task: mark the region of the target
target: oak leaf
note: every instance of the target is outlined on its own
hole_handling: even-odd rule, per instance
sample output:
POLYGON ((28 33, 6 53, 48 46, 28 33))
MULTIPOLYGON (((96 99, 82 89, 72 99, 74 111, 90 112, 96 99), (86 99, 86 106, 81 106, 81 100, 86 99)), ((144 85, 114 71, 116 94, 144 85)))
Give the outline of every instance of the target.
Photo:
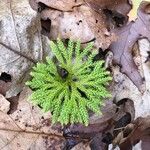
POLYGON ((150 20, 150 15, 146 14, 143 10, 143 9, 147 3, 143 3, 138 11, 138 17, 136 21, 135 22, 131 22, 126 26, 123 27, 118 30, 116 30, 116 34, 117 34, 119 38, 118 38, 117 42, 115 42, 111 45, 111 49, 114 54, 114 62, 121 66, 121 72, 126 74, 138 88, 139 89, 141 89, 141 85, 143 84, 143 79, 141 75, 138 70, 138 68, 133 60, 132 51, 133 46, 139 38, 148 38, 146 39, 150 40, 150 25, 149 18, 150 20))

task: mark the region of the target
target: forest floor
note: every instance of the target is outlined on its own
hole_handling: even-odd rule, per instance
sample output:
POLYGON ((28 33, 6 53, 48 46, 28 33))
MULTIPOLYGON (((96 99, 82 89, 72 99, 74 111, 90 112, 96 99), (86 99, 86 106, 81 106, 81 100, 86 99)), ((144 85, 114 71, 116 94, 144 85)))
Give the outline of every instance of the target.
POLYGON ((0 150, 94 150, 116 149, 127 150, 133 149, 136 150, 149 150, 150 136, 150 44, 150 1, 134 0, 56 0, 22 0, 4 0, 0 2, 0 150), (56 40, 58 37, 62 39, 67 39, 80 40, 83 46, 89 42, 93 41, 98 54, 97 56, 99 60, 105 60, 105 66, 111 73, 113 80, 108 88, 113 96, 105 101, 105 105, 102 109, 102 115, 98 116, 94 114, 90 116, 90 124, 86 127, 80 124, 72 125, 63 127, 59 124, 55 125, 51 125, 51 113, 43 113, 39 107, 34 105, 28 100, 32 92, 30 88, 24 85, 29 78, 29 74, 33 66, 39 61, 45 60, 45 56, 51 56, 51 52, 49 46, 49 40, 56 40))

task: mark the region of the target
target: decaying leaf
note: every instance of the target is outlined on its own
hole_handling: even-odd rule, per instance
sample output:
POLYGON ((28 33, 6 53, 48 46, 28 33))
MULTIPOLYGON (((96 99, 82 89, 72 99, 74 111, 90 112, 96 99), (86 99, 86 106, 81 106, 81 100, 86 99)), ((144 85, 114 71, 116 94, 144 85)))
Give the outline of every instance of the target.
POLYGON ((101 9, 108 9, 112 11, 115 11, 125 16, 126 14, 127 16, 127 14, 131 8, 132 7, 128 4, 128 0, 85 0, 85 2, 89 4, 91 7, 97 11, 99 11, 101 9))
MULTIPOLYGON (((148 40, 146 39, 142 39, 137 42, 138 46, 137 48, 136 46, 138 53, 136 57, 138 62, 138 63, 140 66, 141 71, 143 71, 143 77, 144 75, 146 86, 145 84, 146 91, 143 93, 141 93, 133 83, 125 75, 119 72, 119 69, 115 69, 118 67, 113 68, 114 74, 114 79, 116 83, 116 84, 114 87, 115 94, 115 98, 117 102, 121 103, 120 99, 130 98, 134 103, 135 115, 135 119, 140 117, 141 116, 144 118, 145 116, 145 119, 143 119, 142 118, 143 125, 145 121, 147 117, 147 128, 149 125, 149 120, 147 116, 150 114, 150 101, 149 103, 150 95, 149 91, 150 87, 149 82, 150 82, 149 61, 146 61, 149 55, 150 48, 150 44, 148 40)), ((124 129, 124 127, 117 131, 123 132, 123 138, 117 140, 118 144, 119 142, 121 146, 122 144, 120 143, 123 143, 123 147, 122 145, 121 148, 123 150, 129 149, 134 145, 141 140, 142 140, 139 145, 143 143, 143 140, 145 141, 145 136, 144 134, 144 138, 142 137, 138 138, 138 134, 137 137, 137 141, 128 140, 128 136, 132 134, 133 129, 135 129, 135 125, 137 125, 137 123, 133 124, 135 122, 131 121, 130 125, 129 123, 124 129)), ((148 132, 150 131, 148 130, 147 130, 148 132)))
POLYGON ((43 54, 42 49, 44 50, 44 48, 42 44, 42 38, 40 32, 40 23, 39 19, 36 14, 36 12, 32 10, 32 9, 28 3, 28 0, 23 0, 19 2, 16 0, 12 0, 10 1, 1 1, 0 4, 0 55, 0 74, 5 73, 9 74, 11 77, 12 84, 9 90, 6 94, 6 97, 9 97, 14 96, 20 92, 22 88, 25 78, 26 80, 28 70, 29 70, 36 60, 40 60, 41 59, 43 54))
POLYGON ((145 10, 144 8, 145 13, 150 14, 150 3, 145 7, 145 10))
POLYGON ((111 49, 114 54, 114 60, 120 67, 121 65, 121 72, 125 73, 133 82, 138 88, 139 90, 143 82, 143 81, 142 77, 133 60, 132 52, 132 48, 135 43, 138 39, 139 38, 145 37, 149 39, 150 41, 150 21, 149 23, 150 16, 144 13, 142 8, 146 5, 144 3, 144 6, 139 9, 138 14, 138 18, 135 22, 135 23, 132 22, 116 31, 116 35, 117 34, 119 38, 118 38, 117 42, 115 42, 111 45, 111 49))
POLYGON ((120 142, 120 148, 123 149, 123 150, 132 148, 132 146, 133 146, 141 140, 142 138, 147 137, 148 137, 150 133, 149 129, 150 125, 150 116, 148 116, 144 118, 140 117, 138 118, 133 122, 134 126, 134 127, 131 133, 124 139, 120 142))
POLYGON ((23 150, 27 149, 31 149, 35 150, 38 149, 42 150, 51 149, 62 149, 64 145, 64 139, 62 135, 61 131, 59 128, 55 129, 51 126, 50 118, 50 114, 49 113, 45 114, 37 107, 32 105, 31 103, 27 102, 28 97, 31 93, 30 89, 25 89, 21 94, 19 98, 17 109, 17 110, 10 114, 7 114, 1 111, 0 112, 0 149, 23 149, 23 150))
MULTIPOLYGON (((42 29, 45 29, 51 39, 55 39, 58 37, 68 39, 68 38, 81 39, 82 43, 86 43, 92 40, 95 40, 95 46, 106 50, 115 38, 114 34, 109 31, 107 22, 103 10, 106 9, 117 12, 125 16, 128 12, 130 8, 126 0, 83 0, 73 1, 75 0, 58 0, 56 4, 53 0, 30 0, 30 4, 41 13, 41 18, 37 18, 37 14, 30 8, 27 0, 19 2, 17 0, 7 1, 8 2, 2 1, 0 4, 0 35, 0 50, 1 54, 0 59, 0 81, 2 78, 2 74, 6 73, 11 76, 12 85, 6 96, 9 97, 18 93, 22 88, 23 82, 29 69, 34 63, 37 60, 42 59, 45 46, 43 46, 40 30, 40 19, 42 19, 42 29), (44 20, 48 21, 48 24, 43 24, 44 20)), ((145 118, 139 118, 140 123, 136 120, 134 124, 130 123, 134 118, 141 116, 145 116, 150 113, 150 104, 148 100, 150 99, 150 86, 149 59, 147 57, 149 49, 149 45, 148 42, 144 41, 144 45, 139 42, 141 62, 135 63, 133 60, 132 52, 133 46, 138 39, 145 37, 150 41, 150 17, 142 7, 138 12, 138 19, 135 21, 120 29, 116 32, 119 36, 118 41, 114 43, 111 47, 114 54, 114 59, 117 64, 122 66, 121 71, 127 75, 122 74, 117 67, 112 67, 113 77, 114 75, 113 98, 117 104, 106 105, 103 116, 91 116, 90 120, 90 124, 87 128, 81 125, 75 125, 66 129, 72 137, 68 137, 72 140, 77 139, 88 141, 92 139, 91 143, 93 142, 95 147, 92 148, 103 148, 108 146, 112 140, 112 136, 110 141, 104 142, 102 137, 102 131, 104 135, 110 135, 113 128, 120 131, 128 123, 132 124, 133 126, 129 128, 125 127, 125 130, 118 135, 118 139, 116 142, 121 147, 133 145, 135 141, 145 137, 149 131, 150 121, 149 117, 145 118), (134 83, 140 90, 140 85, 143 81, 136 64, 140 64, 143 69, 143 76, 146 82, 146 90, 144 94, 141 94, 137 88, 132 84, 134 83), (124 100, 125 99, 130 99, 134 102, 133 104, 126 102, 122 104, 120 100, 124 100), (130 78, 133 82, 133 83, 128 79, 130 78), (96 138, 97 134, 100 138, 96 138)), ((29 149, 34 150, 38 149, 42 150, 51 149, 63 149, 65 141, 60 128, 52 127, 50 119, 51 115, 49 113, 43 114, 38 106, 34 106, 29 102, 27 102, 27 98, 31 93, 30 89, 25 89, 21 94, 16 104, 15 108, 11 111, 12 103, 7 101, 2 95, 0 98, 0 103, 6 103, 5 107, 0 107, 0 149, 29 149)), ((73 149, 91 149, 88 142, 86 144, 82 142, 73 149)), ((5 96, 5 90, 2 90, 5 96)))
POLYGON ((4 112, 2 113, 7 113, 8 112, 10 108, 9 109, 10 105, 10 102, 6 100, 4 96, 0 94, 0 111, 4 112))
POLYGON ((77 145, 70 150, 90 150, 92 149, 88 146, 90 145, 86 143, 86 144, 81 143, 77 145))
POLYGON ((148 40, 146 39, 141 39, 143 40, 139 40, 138 45, 139 45, 138 52, 139 50, 138 57, 138 64, 139 64, 145 80, 145 89, 146 89, 144 93, 141 93, 138 89, 128 77, 120 72, 118 66, 112 68, 113 71, 115 84, 113 87, 113 89, 116 101, 117 102, 121 100, 126 98, 131 99, 134 103, 135 114, 135 118, 136 118, 140 116, 147 116, 150 112, 150 104, 148 100, 149 98, 150 100, 150 91, 149 93, 150 86, 149 81, 150 83, 149 63, 150 62, 145 63, 145 60, 146 62, 148 55, 149 50, 150 52, 150 44, 148 40))
POLYGON ((108 144, 109 144, 112 142, 109 143, 109 140, 111 140, 111 136, 110 138, 109 136, 103 137, 103 134, 102 133, 98 133, 98 135, 97 133, 91 141, 90 140, 90 145, 91 149, 96 150, 101 150, 108 149, 108 144))
MULTIPOLYGON (((76 2, 77 3, 81 1, 70 1, 70 6, 71 4, 72 10, 70 11, 60 10, 60 8, 63 8, 68 7, 67 2, 66 2, 62 4, 62 2, 58 7, 58 4, 54 3, 50 5, 53 1, 51 1, 47 2, 43 0, 44 1, 38 1, 44 3, 45 7, 41 12, 41 16, 42 20, 47 20, 47 18, 51 20, 51 26, 48 27, 51 28, 51 32, 49 34, 50 39, 54 40, 58 37, 66 39, 70 38, 75 40, 80 39, 82 43, 86 43, 90 41, 95 41, 95 46, 98 48, 107 49, 110 44, 110 43, 116 39, 113 33, 109 32, 107 28, 107 24, 105 18, 105 16, 101 10, 98 12, 92 9, 87 3, 83 3, 76 6, 76 2)), ((33 4, 34 0, 31 0, 31 4, 33 8, 34 8, 33 4)))
POLYGON ((46 5, 51 8, 56 10, 63 11, 72 11, 74 7, 77 7, 83 4, 84 4, 84 0, 57 0, 57 3, 56 0, 30 0, 30 5, 31 3, 32 8, 37 9, 39 4, 43 4, 46 5))

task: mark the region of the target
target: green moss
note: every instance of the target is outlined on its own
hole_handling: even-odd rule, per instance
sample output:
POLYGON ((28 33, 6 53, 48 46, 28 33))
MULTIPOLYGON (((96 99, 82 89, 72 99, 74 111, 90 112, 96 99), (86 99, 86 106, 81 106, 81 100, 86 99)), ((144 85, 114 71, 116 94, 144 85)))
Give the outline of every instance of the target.
POLYGON ((80 42, 78 41, 74 43, 73 41, 69 40, 67 48, 65 47, 62 41, 58 38, 57 43, 50 42, 51 49, 57 60, 54 64, 54 60, 47 57, 46 63, 39 63, 34 67, 32 73, 31 71, 32 80, 25 83, 29 86, 34 90, 31 96, 32 102, 42 107, 44 111, 52 111, 52 123, 60 122, 62 125, 70 123, 81 123, 87 126, 89 122, 89 118, 88 111, 91 110, 96 113, 101 113, 100 107, 103 105, 103 99, 109 97, 110 94, 105 87, 111 79, 110 74, 103 66, 104 61, 92 61, 95 55, 95 51, 91 50, 93 46, 93 43, 88 44, 86 48, 82 49, 80 47, 80 42))

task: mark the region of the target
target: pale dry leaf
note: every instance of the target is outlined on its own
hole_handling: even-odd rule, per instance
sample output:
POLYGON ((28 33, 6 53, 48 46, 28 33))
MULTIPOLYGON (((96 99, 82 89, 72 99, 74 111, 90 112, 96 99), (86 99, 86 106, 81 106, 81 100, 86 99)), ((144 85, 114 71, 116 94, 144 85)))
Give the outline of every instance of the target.
POLYGON ((112 142, 114 146, 118 145, 123 138, 123 132, 121 131, 113 141, 114 142, 112 142))
POLYGON ((34 64, 35 60, 39 60, 41 59, 43 54, 42 49, 45 49, 42 47, 42 43, 40 31, 40 24, 39 17, 37 17, 37 12, 33 11, 28 2, 28 0, 24 0, 20 1, 16 0, 12 0, 4 1, 0 0, 0 27, 1 25, 0 32, 0 51, 1 55, 0 56, 0 75, 3 71, 4 72, 11 75, 11 77, 12 83, 10 88, 5 97, 9 97, 14 96, 20 92, 26 79, 28 70, 34 64))
POLYGON ((51 29, 50 36, 49 34, 50 39, 56 40, 57 38, 58 37, 66 39, 70 38, 74 40, 76 40, 80 39, 82 43, 86 43, 92 40, 96 41, 95 42, 95 45, 97 48, 102 47, 100 48, 105 49, 109 47, 110 43, 116 39, 113 33, 108 32, 107 27, 105 21, 105 17, 103 13, 101 12, 98 13, 93 10, 88 6, 86 5, 82 5, 82 6, 75 8, 74 8, 72 12, 63 12, 56 10, 49 9, 45 9, 41 12, 41 16, 43 20, 46 20, 48 17, 51 21, 51 29))
POLYGON ((0 111, 5 112, 3 113, 7 113, 9 111, 10 107, 10 102, 6 100, 6 98, 2 95, 0 93, 0 111))
POLYGON ((85 143, 87 144, 81 143, 78 144, 70 150, 91 150, 90 146, 88 145, 90 144, 85 143))
POLYGON ((57 129, 57 130, 52 127, 50 119, 51 115, 48 113, 43 113, 37 106, 33 106, 30 102, 27 101, 28 97, 31 93, 31 89, 25 89, 21 94, 19 98, 17 109, 16 111, 15 111, 11 114, 6 114, 2 112, 0 112, 0 149, 6 149, 4 150, 15 149, 22 149, 24 150, 29 149, 33 150, 38 149, 42 150, 51 149, 56 149, 61 150, 64 145, 64 139, 61 132, 60 128, 57 129))
MULTIPOLYGON (((132 0, 132 8, 128 15, 129 17, 129 21, 135 21, 137 17, 137 15, 138 9, 140 5, 143 0, 132 0)), ((150 2, 150 0, 145 0, 148 2, 150 2)))
POLYGON ((95 44, 98 49, 99 47, 103 49, 107 49, 110 44, 111 44, 111 42, 116 40, 116 38, 114 34, 110 32, 108 32, 107 28, 107 24, 105 18, 106 20, 105 16, 101 10, 98 11, 100 12, 97 12, 93 10, 89 7, 85 6, 81 6, 78 11, 80 12, 86 21, 88 25, 88 26, 91 30, 94 35, 95 41, 96 39, 95 44))

